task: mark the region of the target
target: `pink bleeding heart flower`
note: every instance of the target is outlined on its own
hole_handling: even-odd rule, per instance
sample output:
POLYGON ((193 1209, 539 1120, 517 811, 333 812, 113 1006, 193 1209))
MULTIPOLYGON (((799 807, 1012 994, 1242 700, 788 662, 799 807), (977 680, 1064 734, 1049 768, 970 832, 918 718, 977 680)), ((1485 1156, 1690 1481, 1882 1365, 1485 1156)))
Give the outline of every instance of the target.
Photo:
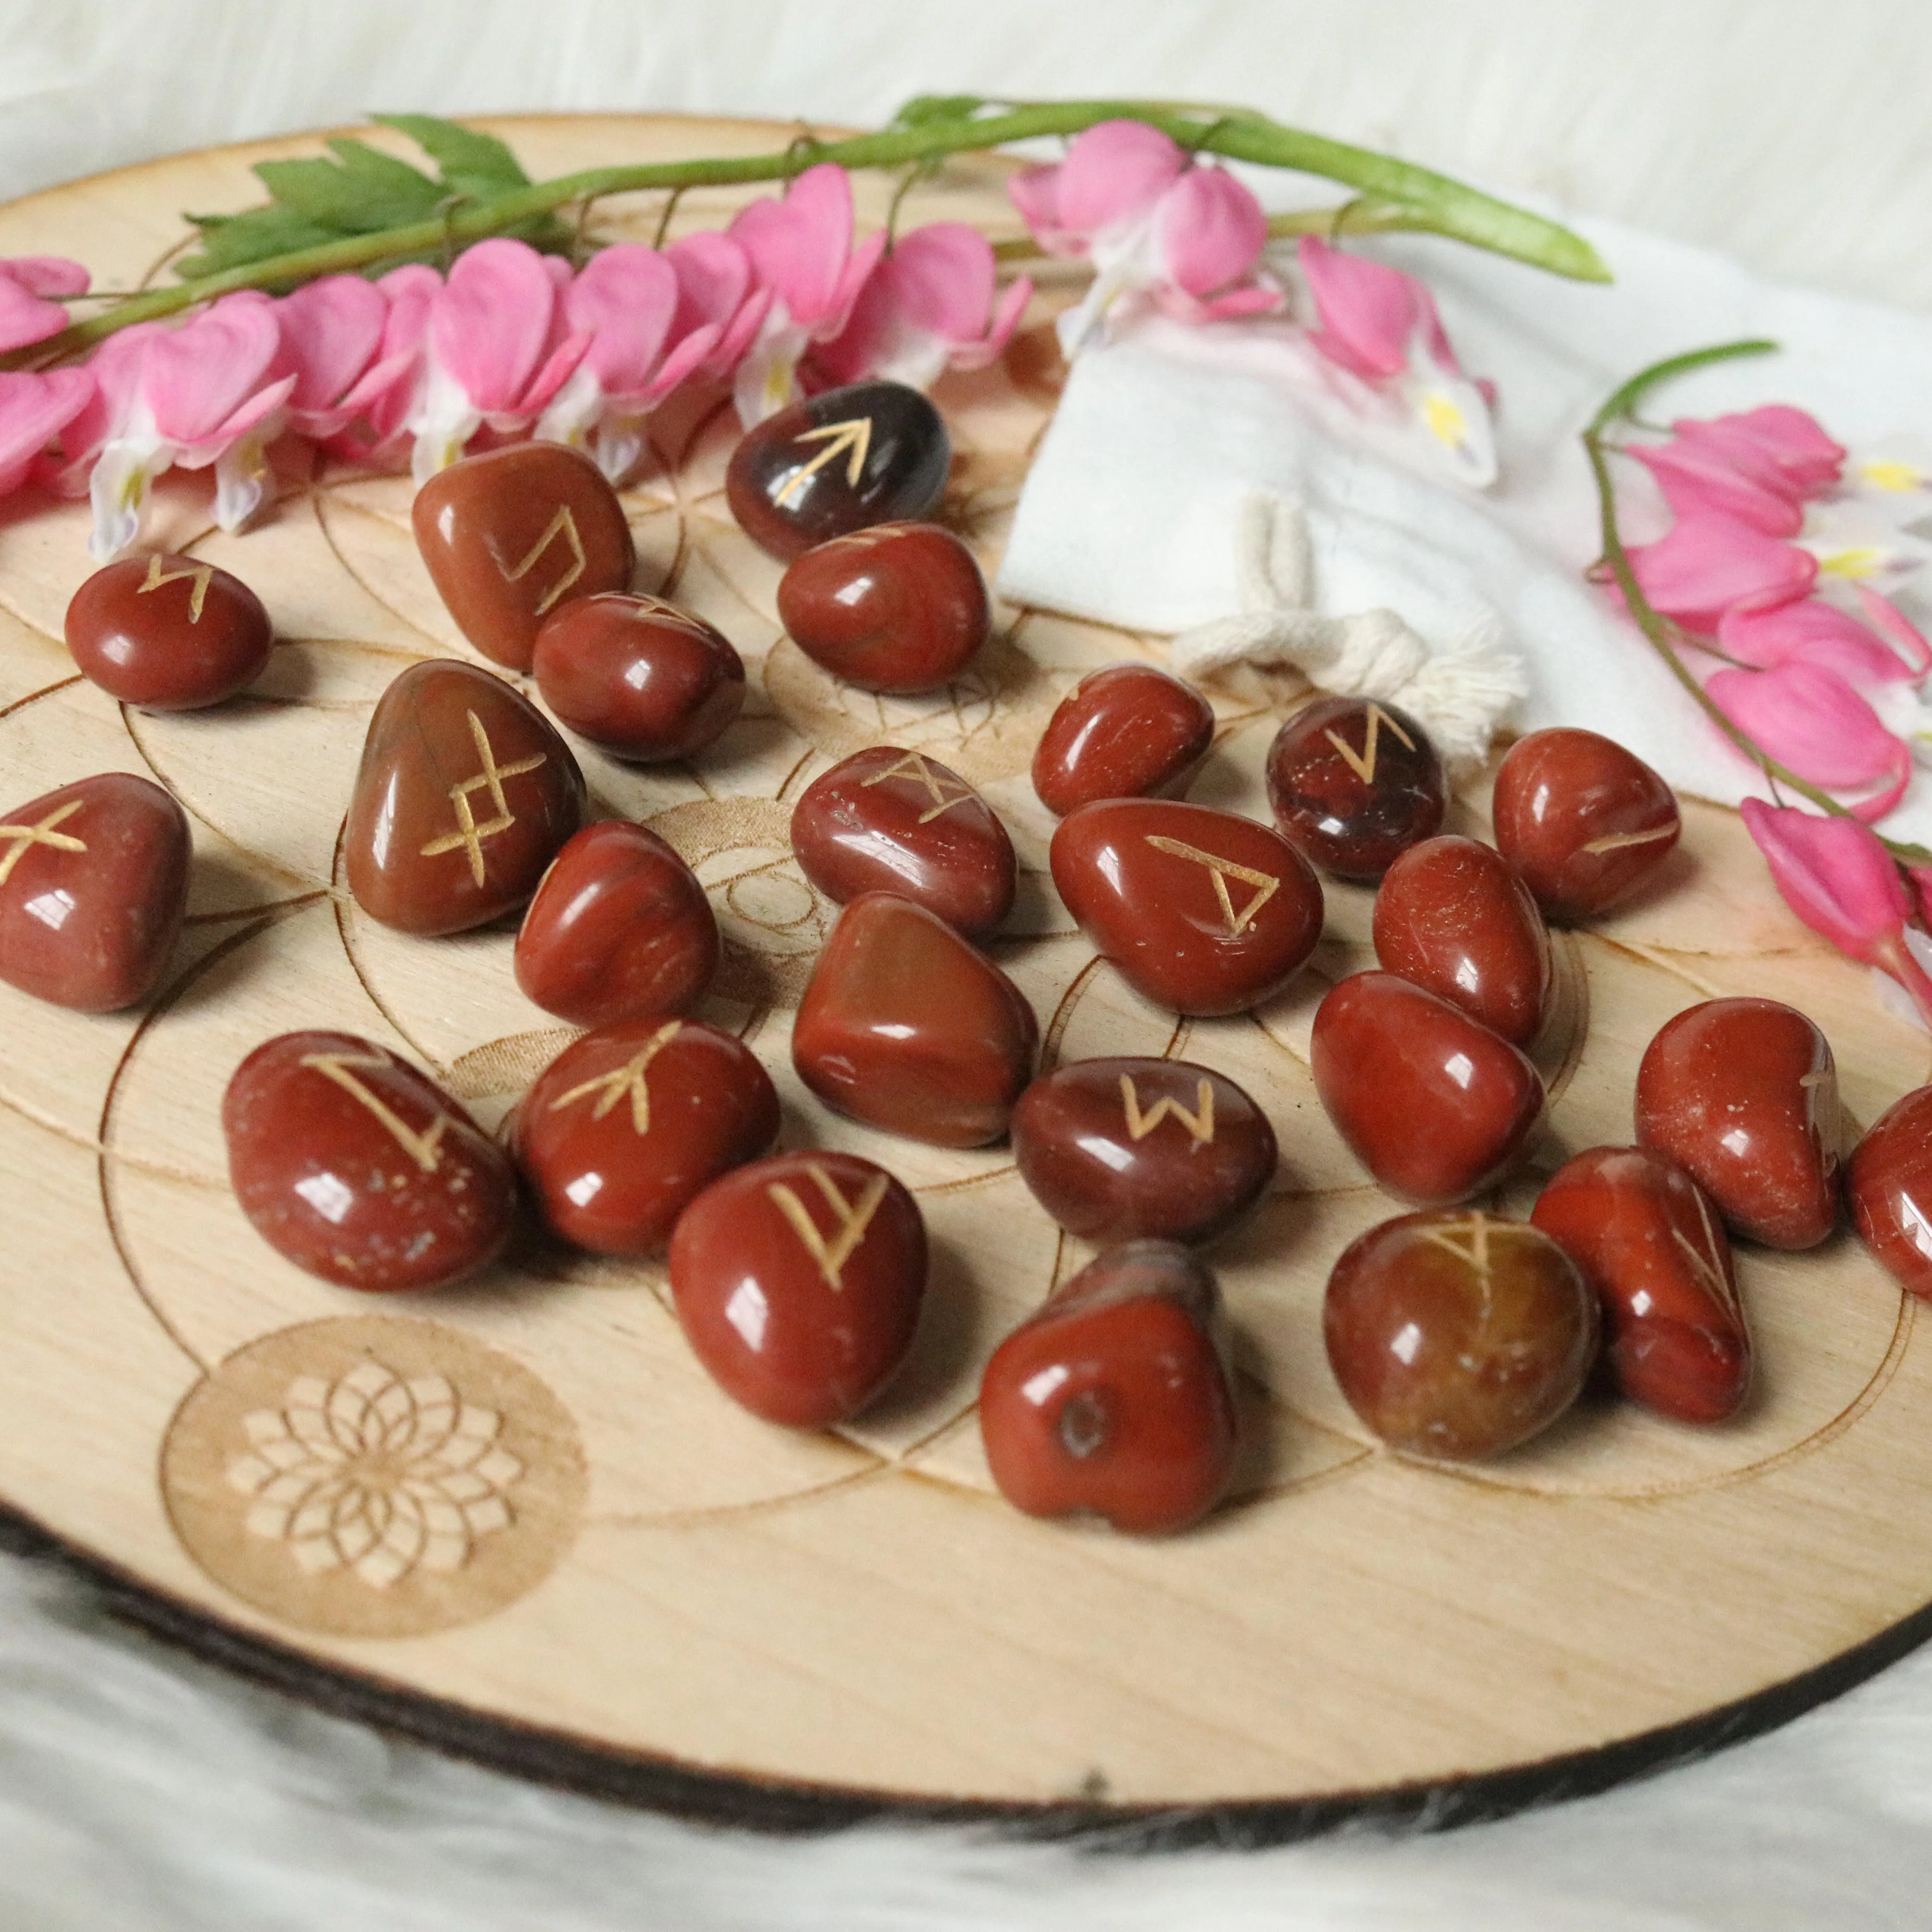
POLYGON ((1855 819, 1815 814, 1748 799, 1741 808, 1746 826, 1762 853, 1780 892, 1798 918, 1850 958, 1880 968, 1905 989, 1928 1028, 1932 1028, 1932 985, 1909 945, 1904 928, 1914 909, 1897 866, 1875 832, 1855 819))
POLYGON ((848 326, 836 338, 809 352, 812 371, 835 386, 876 376, 925 389, 947 368, 968 370, 986 368, 1001 355, 1031 296, 1032 283, 1022 277, 998 296, 996 257, 986 238, 962 224, 941 223, 922 226, 900 238, 878 263, 857 298, 848 326))
MULTIPOLYGON (((326 277, 299 288, 274 304, 282 341, 278 370, 293 372, 296 380, 286 409, 287 427, 318 441, 332 438, 412 376, 417 359, 416 341, 388 342, 392 303, 386 285, 345 274, 326 277)), ((432 270, 415 271, 441 286, 432 270)))
POLYGON ((1705 686, 1710 698, 1766 754, 1810 784, 1834 791, 1851 791, 1880 784, 1885 789, 1855 803, 1850 809, 1867 821, 1882 817, 1898 803, 1912 776, 1912 754, 1905 741, 1887 729, 1870 705, 1834 670, 1795 661, 1765 670, 1724 670, 1712 674, 1705 686))
POLYGON ((745 250, 760 286, 770 292, 771 301, 757 336, 738 366, 734 392, 741 422, 748 428, 787 406, 797 394, 799 362, 812 344, 832 340, 844 330, 860 292, 886 247, 883 232, 855 244, 850 183, 844 170, 829 162, 807 169, 793 182, 783 199, 761 199, 739 212, 728 232, 745 250))
POLYGON ((506 436, 526 432, 583 358, 590 344, 590 332, 571 327, 562 298, 572 278, 568 265, 512 238, 496 238, 477 244, 458 256, 446 280, 429 301, 426 332, 427 370, 409 425, 416 439, 411 469, 419 483, 456 459, 483 426, 506 436))
POLYGON ((1700 635, 1713 634, 1726 611, 1766 609, 1809 595, 1818 574, 1817 561, 1810 554, 1728 516, 1707 511, 1682 516, 1663 538, 1652 544, 1630 548, 1627 555, 1642 593, 1652 608, 1700 635))
POLYGON ((645 420, 649 411, 701 367, 719 341, 723 329, 716 322, 701 324, 679 339, 673 333, 680 299, 677 272, 664 256, 641 244, 622 244, 602 249, 574 278, 564 298, 565 313, 571 328, 590 338, 585 356, 548 405, 536 428, 538 436, 590 449, 613 484, 621 482, 634 466, 644 447, 645 420))
POLYGON ((1900 628, 1889 634, 1916 639, 1918 654, 1910 664, 1871 628, 1843 610, 1816 597, 1807 597, 1765 610, 1730 609, 1721 614, 1716 626, 1717 644, 1726 656, 1747 666, 1766 670, 1790 662, 1804 662, 1833 670, 1856 686, 1916 680, 1927 670, 1924 640, 1894 606, 1886 607, 1900 628))
POLYGON ((1713 514, 1737 520, 1765 535, 1779 539, 1796 537, 1804 526, 1803 496, 1781 476, 1740 470, 1707 442, 1680 435, 1661 445, 1628 445, 1628 453, 1648 468, 1670 506, 1679 517, 1713 514))
POLYGON ((1680 419, 1671 425, 1677 443, 1703 461, 1724 465, 1760 488, 1802 500, 1820 495, 1838 483, 1847 452, 1806 412, 1788 405, 1774 404, 1708 419, 1680 419))
POLYGON ((0 494, 9 494, 25 482, 50 444, 88 407, 94 396, 94 376, 86 368, 62 368, 39 374, 27 372, 0 373, 0 494))
POLYGON ((1303 236, 1298 244, 1298 258, 1316 311, 1316 326, 1309 332, 1309 342, 1329 363, 1393 405, 1414 428, 1419 445, 1471 487, 1485 488, 1496 476, 1496 458, 1490 413, 1493 394, 1466 376, 1448 338, 1432 293, 1420 280, 1388 266, 1336 249, 1318 236, 1303 236))
POLYGON ((89 272, 82 265, 62 257, 32 256, 0 260, 0 352, 45 340, 64 328, 69 319, 64 307, 46 297, 85 294, 89 286, 89 272))
POLYGON ((716 343, 697 372, 706 380, 721 380, 731 376, 754 339, 775 297, 772 290, 759 286, 750 258, 742 245, 728 235, 706 231, 681 238, 662 251, 677 278, 678 300, 671 326, 672 338, 681 340, 707 325, 719 330, 716 343))
POLYGON ((356 405, 348 422, 323 442, 333 453, 359 463, 390 467, 407 459, 413 440, 408 424, 420 408, 428 376, 427 332, 431 304, 444 285, 441 274, 426 265, 412 263, 382 275, 373 285, 384 299, 386 313, 375 361, 343 404, 356 405))

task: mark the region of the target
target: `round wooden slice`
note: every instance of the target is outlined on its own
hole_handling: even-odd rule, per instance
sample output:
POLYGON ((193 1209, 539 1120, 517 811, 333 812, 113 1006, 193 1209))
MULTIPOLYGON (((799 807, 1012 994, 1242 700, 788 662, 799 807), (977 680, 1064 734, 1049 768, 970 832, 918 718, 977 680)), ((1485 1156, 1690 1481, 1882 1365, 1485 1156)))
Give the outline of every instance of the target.
MULTIPOLYGON (((569 1035, 518 992, 507 928, 428 941, 371 926, 339 886, 336 840, 368 713, 390 678, 426 656, 467 657, 412 543, 409 482, 282 454, 279 500, 238 538, 212 528, 207 472, 163 482, 148 536, 236 572, 266 600, 280 644, 247 696, 192 716, 125 712, 76 675, 61 641, 64 605, 88 571, 86 508, 24 493, 0 504, 0 804, 108 769, 151 775, 181 799, 196 836, 190 925, 162 993, 134 1015, 84 1018, 0 988, 0 1154, 11 1188, 0 1286, 0 1497, 16 1517, 114 1580, 130 1610, 198 1648, 333 1705, 532 1774, 770 1826, 831 1823, 884 1808, 994 1814, 1172 1836, 1280 1834, 1366 1808, 1454 1815, 1592 1784, 1789 1714, 1918 1640, 1932 1594, 1932 1346, 1914 1340, 1915 1310, 1847 1235, 1805 1256, 1741 1255, 1760 1373, 1744 1416, 1702 1431, 1594 1403, 1506 1460, 1454 1472, 1396 1460, 1363 1434, 1328 1376, 1318 1316, 1328 1264, 1349 1238, 1395 1210, 1343 1150, 1312 1094, 1306 1036, 1322 991, 1369 958, 1367 893, 1330 887, 1328 938, 1291 992, 1252 1016, 1177 1024, 1098 967, 1051 892, 1028 758, 1058 695, 1102 662, 1159 654, 1153 640, 1015 609, 969 676, 937 698, 885 700, 837 685, 780 634, 774 565, 735 529, 721 488, 735 422, 719 394, 677 400, 654 422, 656 459, 626 496, 646 587, 718 625, 752 668, 744 716, 695 766, 626 769, 579 745, 598 811, 647 821, 686 855, 711 891, 728 951, 706 1017, 741 1031, 780 1084, 788 1144, 846 1147, 885 1162, 916 1190, 934 1240, 928 1306, 911 1364, 878 1408, 847 1430, 794 1434, 752 1420, 709 1382, 670 1314, 662 1270, 527 1245, 484 1279, 440 1295, 359 1298, 296 1271, 250 1231, 227 1186, 218 1103, 232 1069, 263 1037, 296 1027, 347 1029, 412 1056, 493 1124, 569 1035), (880 741, 933 754, 981 788, 1010 825, 1025 873, 1019 908, 992 950, 1036 1005, 1052 1062, 1099 1053, 1180 1054, 1225 1070, 1270 1111, 1284 1162, 1263 1210, 1213 1254, 1238 1336, 1246 1450, 1234 1500, 1192 1534, 1156 1542, 1019 1516, 992 1488, 973 1412, 980 1368, 1005 1332, 1087 1257, 1031 1201, 1004 1149, 947 1154, 833 1119, 796 1082, 787 1052, 790 1017, 830 913, 789 855, 791 803, 828 762, 880 741)), ((1927 1043, 1783 910, 1732 814, 1694 806, 1666 890, 1561 946, 1564 1004, 1540 1052, 1553 1096, 1541 1168, 1590 1144, 1627 1142, 1636 1060, 1672 1012, 1718 992, 1774 993, 1812 1013, 1836 1048, 1850 1111, 1865 1121, 1922 1076, 1927 1043)), ((0 210, 0 254, 68 254, 114 287, 159 274, 189 210, 249 206, 254 160, 315 149, 304 140, 188 155, 46 193, 0 210)), ((945 516, 992 564, 1060 369, 1039 316, 998 368, 940 386, 958 452, 945 516)), ((496 122, 536 176, 605 161, 778 148, 797 130, 760 123, 568 118, 496 122)), ((1298 690, 1246 674, 1215 693, 1220 736, 1192 795, 1264 817, 1263 754, 1298 690)), ((971 161, 914 189, 902 220, 964 219, 1013 232, 996 162, 971 161)), ((661 197, 600 203, 597 232, 650 238, 661 197)), ((742 194, 694 190, 675 210, 677 230, 718 225, 742 194)), ((862 219, 883 220, 892 183, 860 178, 862 219)))

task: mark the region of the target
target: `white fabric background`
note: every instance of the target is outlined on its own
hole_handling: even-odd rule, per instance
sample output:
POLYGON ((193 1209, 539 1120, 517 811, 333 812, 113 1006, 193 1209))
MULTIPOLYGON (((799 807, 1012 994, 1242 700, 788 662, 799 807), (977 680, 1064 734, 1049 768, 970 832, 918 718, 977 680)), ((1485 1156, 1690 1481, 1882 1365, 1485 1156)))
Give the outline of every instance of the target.
MULTIPOLYGON (((1769 1737, 1610 1794, 1443 1836, 1400 1839, 1358 1832, 1263 1854, 1118 1861, 896 1830, 788 1843, 708 1833, 547 1793, 428 1756, 236 1684, 112 1628, 75 1587, 19 1562, 0 1563, 0 1927, 5 1932, 831 1932, 904 1928, 1285 1932, 1924 1932, 1932 1912, 1932 1653, 1769 1737)), ((183 147, 351 120, 364 110, 683 109, 877 123, 913 92, 983 90, 1026 96, 1132 92, 1237 101, 1520 191, 1721 249, 1773 276, 1932 310, 1932 38, 1911 0, 0 0, 0 196, 183 147)))

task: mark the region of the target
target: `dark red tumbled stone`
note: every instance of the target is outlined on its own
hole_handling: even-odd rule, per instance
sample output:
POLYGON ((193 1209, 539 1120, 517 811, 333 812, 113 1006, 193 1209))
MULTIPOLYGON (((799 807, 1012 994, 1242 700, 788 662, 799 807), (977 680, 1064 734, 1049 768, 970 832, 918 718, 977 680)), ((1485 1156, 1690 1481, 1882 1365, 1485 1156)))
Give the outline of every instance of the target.
POLYGON ((1032 782, 1041 802, 1058 817, 1095 800, 1174 793, 1184 788, 1206 756, 1214 740, 1214 718, 1211 707, 1195 688, 1153 664, 1130 663, 1107 667, 1083 679, 1061 701, 1049 721, 1032 760, 1032 782))
POLYGON ((1402 851, 1438 832, 1447 808, 1448 785, 1439 759, 1422 725, 1404 710, 1376 700, 1352 698, 1318 699, 1282 724, 1268 755, 1267 782, 1271 807, 1280 830, 1317 866, 1340 878, 1360 880, 1378 879, 1402 851))
POLYGON ((244 583, 226 571, 187 555, 163 554, 124 558, 93 573, 74 595, 65 616, 65 640, 79 670, 118 700, 152 710, 192 710, 218 704, 250 684, 267 663, 273 644, 272 626, 261 600, 244 583))

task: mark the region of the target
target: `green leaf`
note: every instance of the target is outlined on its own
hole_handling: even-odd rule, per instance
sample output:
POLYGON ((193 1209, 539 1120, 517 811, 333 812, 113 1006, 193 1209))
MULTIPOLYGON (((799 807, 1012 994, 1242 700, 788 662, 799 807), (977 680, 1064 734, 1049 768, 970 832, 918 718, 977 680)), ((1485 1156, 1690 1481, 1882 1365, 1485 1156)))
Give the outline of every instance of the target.
POLYGON ((497 137, 432 116, 416 114, 373 116, 375 122, 402 133, 418 144, 438 166, 442 179, 451 188, 484 200, 532 184, 508 146, 497 137))

